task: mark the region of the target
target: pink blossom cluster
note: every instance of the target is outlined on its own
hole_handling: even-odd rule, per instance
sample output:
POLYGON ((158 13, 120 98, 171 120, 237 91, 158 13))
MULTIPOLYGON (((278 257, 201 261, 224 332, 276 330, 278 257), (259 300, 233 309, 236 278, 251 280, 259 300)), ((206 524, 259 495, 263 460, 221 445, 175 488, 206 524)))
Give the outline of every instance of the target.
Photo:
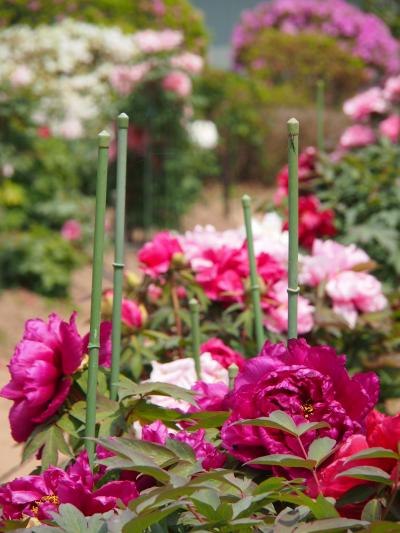
POLYGON ((234 29, 233 42, 236 63, 240 66, 240 55, 241 51, 256 41, 258 34, 266 28, 276 28, 286 33, 293 34, 302 32, 317 33, 323 33, 336 39, 355 56, 361 58, 368 66, 389 74, 397 73, 400 68, 399 44, 383 21, 374 15, 365 13, 355 6, 350 4, 343 0, 331 0, 327 1, 313 0, 274 0, 270 2, 263 2, 252 10, 248 10, 243 13, 239 25, 234 29))
POLYGON ((331 240, 324 241, 316 240, 313 246, 311 255, 302 257, 300 279, 302 283, 314 287, 321 285, 332 302, 333 310, 345 320, 350 327, 354 327, 360 313, 382 311, 387 305, 387 301, 383 293, 381 283, 372 275, 365 271, 370 261, 369 256, 362 250, 353 245, 346 246, 331 240))
POLYGON ((380 136, 388 139, 394 143, 398 142, 400 138, 400 116, 397 110, 400 103, 400 75, 389 78, 386 82, 383 88, 378 87, 374 87, 367 90, 346 101, 343 108, 345 114, 351 118, 356 123, 345 130, 340 139, 340 149, 345 150, 366 146, 375 142, 380 136))
POLYGON ((158 31, 150 29, 145 29, 147 30, 140 31, 134 34, 133 39, 134 43, 142 53, 151 54, 153 53, 166 52, 173 50, 179 47, 183 42, 184 37, 182 32, 169 29, 158 31))

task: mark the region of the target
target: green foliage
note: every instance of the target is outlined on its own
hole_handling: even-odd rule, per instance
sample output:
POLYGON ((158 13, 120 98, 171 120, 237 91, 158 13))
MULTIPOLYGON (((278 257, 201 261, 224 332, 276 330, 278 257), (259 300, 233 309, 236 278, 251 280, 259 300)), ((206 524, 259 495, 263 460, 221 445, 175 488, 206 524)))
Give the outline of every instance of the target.
POLYGON ((400 273, 400 252, 398 247, 400 230, 400 212, 398 207, 400 202, 399 176, 398 171, 400 163, 400 148, 391 142, 383 142, 348 154, 336 163, 324 159, 321 168, 322 177, 316 182, 316 192, 322 201, 335 208, 335 222, 340 239, 347 243, 355 243, 361 246, 378 265, 375 273, 387 287, 395 287, 400 273))
POLYGON ((269 154, 269 140, 273 126, 271 122, 269 111, 273 106, 296 105, 302 105, 306 101, 292 88, 287 85, 283 87, 266 87, 261 81, 240 75, 236 73, 213 69, 208 69, 198 80, 196 86, 196 103, 200 114, 213 121, 217 126, 220 137, 218 148, 218 157, 221 170, 223 183, 230 185, 235 182, 245 180, 265 180, 270 167, 269 154))
POLYGON ((54 23, 61 17, 71 17, 87 22, 103 25, 117 25, 129 32, 142 29, 152 28, 157 29, 170 28, 183 31, 186 45, 191 49, 200 52, 204 52, 207 44, 207 37, 202 15, 190 5, 189 0, 161 0, 157 3, 153 0, 81 0, 77 3, 70 0, 39 0, 40 7, 34 7, 35 2, 28 2, 24 0, 5 0, 0 7, 0 17, 1 25, 22 24, 32 25, 54 23), (161 6, 157 11, 157 5, 161 6))
POLYGON ((344 50, 333 38, 323 35, 300 33, 296 35, 288 34, 275 29, 265 29, 257 35, 257 40, 241 50, 239 57, 240 63, 244 65, 248 74, 269 84, 285 88, 289 93, 295 89, 297 95, 314 103, 316 83, 320 79, 325 79, 327 101, 332 105, 340 104, 360 88, 365 80, 365 65, 362 60, 353 56, 344 50))

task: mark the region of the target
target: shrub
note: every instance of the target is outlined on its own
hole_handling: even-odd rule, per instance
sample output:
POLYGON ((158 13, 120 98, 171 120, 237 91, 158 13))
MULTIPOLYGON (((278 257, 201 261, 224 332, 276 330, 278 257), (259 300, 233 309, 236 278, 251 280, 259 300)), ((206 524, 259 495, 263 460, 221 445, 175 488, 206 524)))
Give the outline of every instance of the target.
POLYGON ((382 19, 388 26, 391 30, 393 35, 398 38, 400 38, 400 5, 397 0, 361 0, 361 6, 365 11, 373 13, 382 19))
POLYGON ((182 30, 185 35, 185 41, 188 47, 198 52, 204 52, 207 42, 207 37, 203 20, 201 14, 191 6, 188 0, 81 0, 75 3, 68 0, 39 0, 35 2, 28 2, 24 0, 17 0, 13 1, 5 0, 0 8, 0 20, 2 26, 18 24, 27 24, 33 26, 58 22, 65 17, 71 17, 86 22, 103 25, 116 25, 128 32, 149 28, 160 29, 169 28, 182 30))
POLYGON ((365 65, 361 59, 351 56, 334 38, 322 35, 303 33, 293 35, 284 33, 276 29, 262 29, 257 35, 257 40, 240 51, 240 63, 249 74, 272 85, 284 88, 288 91, 295 86, 298 96, 312 102, 315 97, 315 88, 318 80, 324 78, 326 82, 328 103, 337 104, 356 91, 365 80, 365 65))
POLYGON ((350 75, 347 81, 352 83, 352 74, 349 70, 352 64, 359 72, 356 78, 360 77, 363 64, 378 77, 398 72, 400 64, 398 42, 392 37, 389 30, 382 20, 340 0, 321 2, 317 0, 276 0, 260 4, 253 10, 245 11, 238 26, 234 29, 233 40, 236 66, 253 72, 259 70, 266 82, 279 81, 292 71, 292 63, 309 62, 303 78, 298 80, 301 84, 306 83, 307 77, 316 65, 316 72, 320 73, 320 62, 327 60, 328 69, 336 71, 335 76, 331 75, 332 81, 337 78, 343 88, 340 94, 346 94, 346 75, 350 75), (279 39, 268 31, 273 29, 285 34, 288 44, 283 38, 279 39), (321 54, 314 51, 317 46, 324 54, 331 53, 332 57, 321 58, 321 54), (278 53, 281 47, 288 48, 288 53, 281 58, 278 53), (337 42, 338 47, 334 47, 332 41, 317 38, 319 34, 337 42), (316 38, 313 42, 302 37, 305 33, 316 38), (352 63, 352 59, 345 56, 345 50, 355 59, 360 61, 352 63), (344 62, 344 72, 339 66, 344 62), (274 69, 268 68, 270 63, 274 65, 274 69), (306 46, 312 46, 309 51, 306 46), (274 58, 275 53, 278 60, 274 58))

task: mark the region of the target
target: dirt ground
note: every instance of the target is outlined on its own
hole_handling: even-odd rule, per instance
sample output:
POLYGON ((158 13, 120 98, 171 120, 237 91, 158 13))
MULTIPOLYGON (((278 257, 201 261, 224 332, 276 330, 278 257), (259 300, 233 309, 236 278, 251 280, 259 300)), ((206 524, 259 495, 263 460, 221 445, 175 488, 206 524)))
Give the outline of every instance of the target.
MULTIPOLYGON (((7 383, 9 376, 7 366, 16 344, 22 336, 25 321, 30 318, 46 318, 49 313, 55 311, 65 318, 69 317, 73 309, 78 311, 78 325, 81 333, 87 333, 90 307, 91 264, 73 273, 70 299, 64 301, 47 299, 22 289, 6 290, 0 294, 0 388, 7 383)), ((236 186, 232 192, 230 215, 225 215, 221 188, 215 185, 207 187, 203 196, 186 217, 183 222, 183 229, 191 229, 197 224, 211 224, 221 230, 235 227, 242 224, 241 196, 245 193, 249 194, 253 198, 255 207, 271 199, 271 189, 256 185, 236 186)), ((20 466, 21 448, 14 443, 9 433, 8 414, 11 402, 0 398, 0 482, 4 482, 17 476, 29 473, 33 467, 33 462, 20 466)), ((108 249, 105 257, 104 288, 111 285, 113 251, 108 249)), ((128 250, 126 260, 127 268, 132 269, 135 264, 135 253, 128 250)))

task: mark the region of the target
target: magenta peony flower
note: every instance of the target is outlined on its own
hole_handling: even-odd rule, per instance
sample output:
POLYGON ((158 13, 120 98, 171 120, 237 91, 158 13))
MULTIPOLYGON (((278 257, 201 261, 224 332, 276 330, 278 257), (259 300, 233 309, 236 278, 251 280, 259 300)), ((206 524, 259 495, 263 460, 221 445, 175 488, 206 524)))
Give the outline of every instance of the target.
POLYGON ((200 460, 204 469, 208 471, 213 469, 222 467, 225 462, 226 458, 225 454, 221 452, 212 444, 205 440, 205 430, 200 430, 190 433, 184 430, 174 433, 168 432, 168 428, 160 421, 155 421, 154 423, 143 427, 142 434, 142 439, 148 441, 164 445, 168 438, 180 441, 185 443, 192 447, 194 451, 197 460, 200 460))
POLYGON ((100 481, 99 476, 91 473, 86 450, 80 454, 73 465, 69 466, 66 471, 59 468, 51 467, 40 475, 34 475, 18 478, 0 487, 0 505, 2 505, 2 519, 21 519, 24 515, 33 517, 42 521, 51 518, 51 512, 57 511, 60 504, 70 503, 76 507, 86 516, 90 516, 96 513, 101 513, 116 509, 120 500, 126 505, 139 495, 135 483, 131 481, 112 481, 104 484, 96 490, 95 485, 100 481))
POLYGON ((228 346, 221 340, 217 338, 211 338, 206 342, 201 345, 201 353, 210 353, 212 358, 225 368, 229 368, 230 364, 235 364, 241 369, 245 361, 245 360, 241 354, 233 350, 228 346))
POLYGON ((77 330, 75 321, 76 313, 72 313, 69 323, 62 321, 58 315, 51 314, 47 323, 40 319, 34 319, 26 322, 22 340, 17 345, 9 366, 11 381, 1 390, 0 395, 14 402, 9 414, 12 436, 18 442, 24 442, 29 436, 35 427, 54 415, 65 400, 69 392, 72 382, 71 376, 79 367, 82 361, 84 352, 82 339, 77 330))
MULTIPOLYGON (((100 340, 99 361, 99 365, 106 368, 110 368, 111 366, 112 345, 111 341, 112 325, 112 321, 103 321, 100 325, 100 340)), ((88 353, 88 346, 89 342, 90 332, 88 332, 83 339, 83 349, 84 353, 88 353)))
POLYGON ((179 97, 184 98, 188 97, 192 91, 192 82, 189 76, 183 72, 177 71, 172 71, 163 79, 162 86, 164 90, 177 94, 179 97))
POLYGON ((209 411, 224 411, 228 410, 227 396, 229 392, 228 385, 224 382, 220 381, 215 383, 207 383, 203 381, 197 381, 195 385, 191 387, 191 390, 198 392, 195 398, 198 408, 191 406, 188 412, 209 411))
POLYGON ((138 254, 138 259, 142 264, 141 269, 148 275, 153 278, 156 278, 162 274, 164 274, 170 269, 172 260, 176 254, 182 254, 183 252, 181 247, 177 239, 167 231, 156 234, 152 241, 146 243, 141 249, 138 254))
POLYGON ((82 231, 81 224, 76 220, 72 219, 66 221, 63 225, 61 229, 61 234, 64 239, 70 241, 75 241, 81 239, 82 235, 82 231))
MULTIPOLYGON (((296 439, 282 432, 261 427, 236 425, 231 424, 241 419, 249 419, 267 416, 275 410, 282 410, 292 417, 296 423, 324 421, 329 424, 330 428, 318 430, 319 436, 328 436, 340 442, 353 434, 364 430, 366 417, 378 400, 379 385, 377 376, 373 372, 358 374, 351 378, 345 368, 345 356, 338 356, 333 348, 326 346, 310 347, 304 339, 290 340, 287 348, 283 343, 273 344, 266 342, 260 356, 247 361, 243 369, 236 378, 234 390, 231 396, 232 415, 223 426, 221 433, 224 447, 234 456, 242 461, 247 461, 263 455, 278 453, 302 455, 296 439)), ((306 450, 316 436, 316 431, 310 431, 301 438, 306 450)))
POLYGON ((400 138, 400 115, 391 115, 379 124, 379 130, 382 136, 389 138, 393 143, 399 142, 400 138))
MULTIPOLYGON (((134 301, 126 298, 122 298, 121 315, 122 323, 130 329, 134 330, 141 329, 147 317, 147 315, 145 308, 134 301)), ((113 289, 109 289, 103 292, 103 302, 104 312, 107 314, 111 314, 113 303, 113 289)))
POLYGON ((375 142, 375 135, 371 127, 363 125, 356 124, 347 128, 342 135, 340 139, 340 146, 345 149, 357 148, 366 146, 375 142))

